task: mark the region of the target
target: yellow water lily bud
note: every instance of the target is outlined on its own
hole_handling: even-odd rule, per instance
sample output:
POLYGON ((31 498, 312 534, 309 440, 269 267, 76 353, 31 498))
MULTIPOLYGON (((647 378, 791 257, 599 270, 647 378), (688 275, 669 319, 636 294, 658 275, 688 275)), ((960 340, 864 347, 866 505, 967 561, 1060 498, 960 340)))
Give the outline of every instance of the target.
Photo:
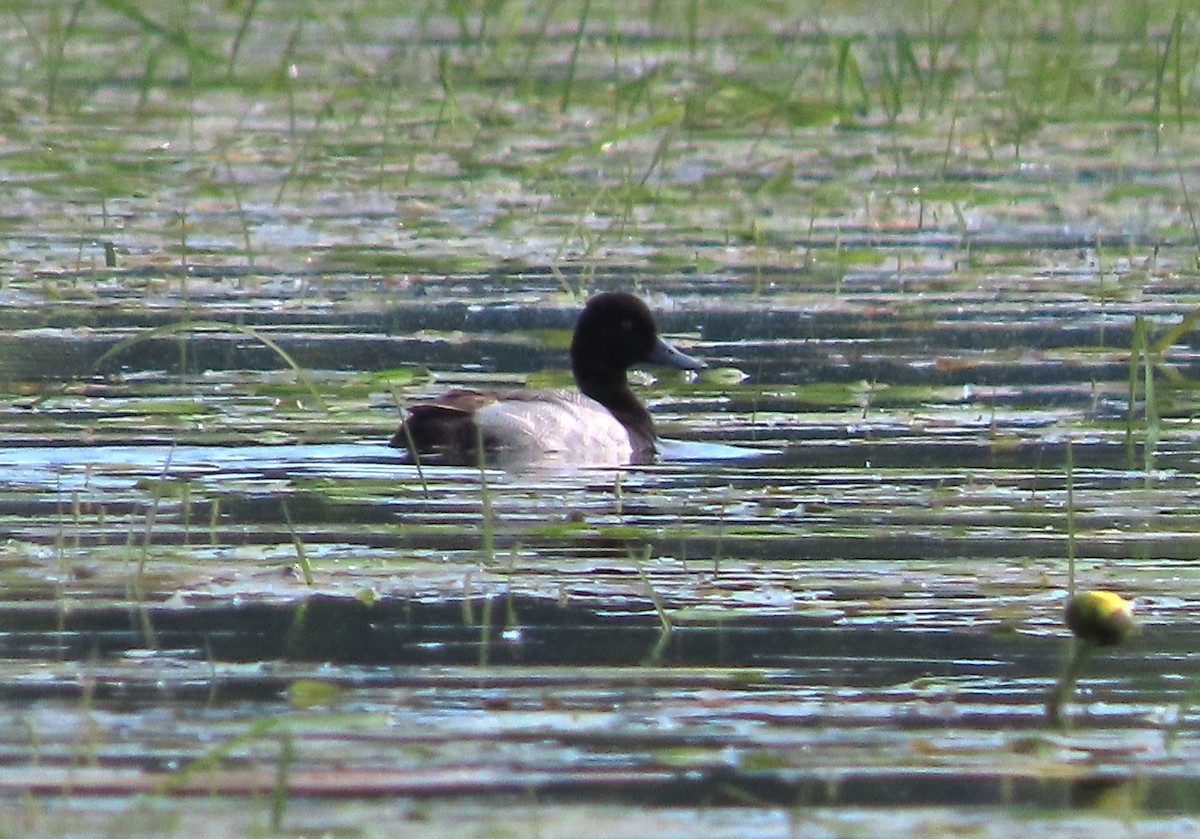
POLYGON ((1079 640, 1102 646, 1110 646, 1120 643, 1136 630, 1136 624, 1131 603, 1113 592, 1104 590, 1090 590, 1074 596, 1068 601, 1065 612, 1065 623, 1079 640))

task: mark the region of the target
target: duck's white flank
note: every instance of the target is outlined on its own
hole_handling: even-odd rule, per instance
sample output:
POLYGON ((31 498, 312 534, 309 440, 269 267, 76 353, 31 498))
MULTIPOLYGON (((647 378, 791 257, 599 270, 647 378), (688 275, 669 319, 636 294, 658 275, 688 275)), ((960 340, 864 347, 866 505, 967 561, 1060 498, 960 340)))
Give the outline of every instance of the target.
POLYGON ((480 407, 473 415, 485 439, 500 445, 495 454, 499 461, 564 463, 584 467, 619 466, 629 464, 634 454, 628 431, 602 404, 573 390, 531 392, 529 398, 509 398, 480 407))

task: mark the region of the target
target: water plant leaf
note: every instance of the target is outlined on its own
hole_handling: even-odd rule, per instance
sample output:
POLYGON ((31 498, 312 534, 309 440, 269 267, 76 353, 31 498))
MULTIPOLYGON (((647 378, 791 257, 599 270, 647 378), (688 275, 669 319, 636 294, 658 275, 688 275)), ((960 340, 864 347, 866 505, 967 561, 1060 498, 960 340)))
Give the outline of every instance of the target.
POLYGON ((746 372, 736 367, 729 366, 713 368, 702 371, 699 375, 700 380, 706 384, 731 386, 740 384, 750 377, 746 372))
POLYGON ((433 378, 431 371, 425 367, 417 365, 407 365, 407 366, 372 372, 371 377, 373 381, 390 385, 409 385, 429 381, 433 378))
POLYGON ((336 701, 344 690, 338 685, 331 682, 313 679, 297 679, 289 685, 287 694, 289 703, 293 708, 304 709, 322 705, 328 705, 336 701))

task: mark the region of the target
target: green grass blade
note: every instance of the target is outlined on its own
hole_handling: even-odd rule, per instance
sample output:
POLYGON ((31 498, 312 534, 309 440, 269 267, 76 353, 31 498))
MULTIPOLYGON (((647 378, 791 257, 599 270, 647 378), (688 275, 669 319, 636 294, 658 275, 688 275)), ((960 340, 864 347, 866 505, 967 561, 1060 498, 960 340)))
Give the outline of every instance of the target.
POLYGON ((134 22, 148 34, 158 37, 178 48, 190 59, 196 59, 210 63, 221 63, 222 59, 211 51, 193 42, 186 32, 169 28, 153 20, 134 4, 125 0, 99 0, 100 4, 134 22))
POLYGON ((1075 593, 1076 549, 1076 519, 1075 496, 1074 467, 1073 442, 1069 437, 1066 444, 1066 495, 1068 579, 1068 596, 1073 597, 1075 593))
POLYGON ((296 372, 297 378, 310 393, 323 411, 328 412, 328 406, 307 374, 291 355, 273 340, 252 327, 239 324, 219 321, 197 320, 199 321, 183 321, 162 326, 126 338, 108 349, 95 362, 96 369, 130 348, 145 341, 160 337, 183 333, 211 331, 209 332, 232 331, 247 335, 270 349, 296 372))
POLYGON ((543 174, 557 166, 581 155, 600 155, 608 145, 655 130, 679 125, 684 118, 686 110, 683 104, 663 109, 642 120, 601 136, 581 146, 568 147, 550 156, 532 170, 536 174, 543 174))
POLYGON ((565 113, 570 107, 571 99, 581 46, 583 42, 587 26, 587 22, 590 10, 590 0, 584 0, 570 57, 568 62, 567 75, 564 84, 563 93, 559 110, 565 113))
POLYGON ((869 108, 870 96, 861 67, 853 52, 853 40, 849 37, 841 39, 838 45, 836 63, 836 101, 839 107, 845 109, 850 109, 848 88, 852 88, 857 104, 852 107, 856 111, 865 111, 869 108))
POLYGON ((314 581, 311 563, 307 555, 306 548, 297 531, 287 503, 285 500, 282 504, 282 510, 297 557, 297 561, 302 573, 306 585, 312 586, 314 581))
POLYGON ((1157 357, 1177 342, 1187 333, 1194 329, 1200 320, 1200 306, 1189 313, 1176 325, 1168 330, 1149 346, 1149 352, 1157 357))
POLYGON ((1125 422, 1125 443, 1127 466, 1131 471, 1134 467, 1134 442, 1133 437, 1135 422, 1136 401, 1138 392, 1139 376, 1139 365, 1143 356, 1146 340, 1144 320, 1140 317, 1135 317, 1133 324, 1129 359, 1127 383, 1127 408, 1125 422))
POLYGON ((182 788, 193 776, 218 769, 223 761, 239 747, 257 740, 282 725, 281 718, 272 716, 260 719, 248 726, 247 730, 218 744, 194 760, 173 772, 153 790, 158 794, 169 794, 182 788))

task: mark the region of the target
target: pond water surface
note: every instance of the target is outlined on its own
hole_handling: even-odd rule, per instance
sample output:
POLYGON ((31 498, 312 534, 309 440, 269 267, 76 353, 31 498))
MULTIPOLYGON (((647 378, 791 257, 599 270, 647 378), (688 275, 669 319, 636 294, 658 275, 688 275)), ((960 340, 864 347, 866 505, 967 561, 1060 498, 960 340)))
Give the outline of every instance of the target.
POLYGON ((1143 20, 1139 53, 1116 3, 1081 21, 1071 53, 1059 19, 1012 32, 986 10, 966 23, 947 10, 942 41, 912 27, 916 16, 749 6, 746 21, 692 3, 692 30, 652 4, 631 19, 603 3, 451 12, 334 3, 305 17, 273 4, 191 9, 160 21, 110 2, 66 16, 49 3, 10 17, 6 143, 0 169, 10 190, 0 302, 0 812, 25 835, 181 835, 910 836, 1088 835, 1193 836, 1200 803, 1193 615, 1200 592, 1196 349, 1188 320, 1200 306, 1188 189, 1199 170, 1195 136, 1144 119, 1174 38, 1194 38, 1194 19, 1143 20), (640 292, 670 339, 711 365, 697 376, 648 370, 635 381, 665 438, 659 463, 620 470, 419 469, 386 445, 407 403, 455 386, 566 386, 569 331, 587 294, 612 288, 640 292), (1071 653, 1061 613, 1073 578, 1077 588, 1111 588, 1134 601, 1142 632, 1090 662, 1060 728, 1047 722, 1044 703, 1071 653), (996 40, 1104 80, 1032 116, 1018 110, 1034 81, 1011 73, 996 40), (902 100, 887 117, 888 67, 902 100))

